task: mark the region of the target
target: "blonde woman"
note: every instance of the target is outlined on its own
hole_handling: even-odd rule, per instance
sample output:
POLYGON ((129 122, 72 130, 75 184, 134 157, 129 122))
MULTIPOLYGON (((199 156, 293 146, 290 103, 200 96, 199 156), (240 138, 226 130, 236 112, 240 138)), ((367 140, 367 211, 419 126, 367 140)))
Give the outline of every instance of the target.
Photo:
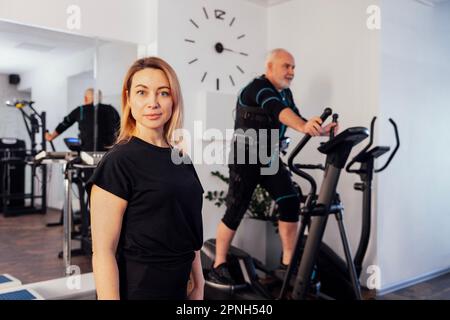
POLYGON ((91 224, 93 247, 93 267, 98 299, 203 299, 204 280, 201 267, 199 250, 202 245, 202 187, 192 164, 175 164, 172 160, 172 152, 180 152, 173 148, 172 134, 182 123, 183 106, 180 86, 175 72, 164 60, 154 57, 137 60, 130 68, 125 78, 122 91, 122 116, 120 132, 117 142, 101 161, 88 185, 91 207, 91 224), (187 294, 187 285, 191 277, 191 291, 187 294))

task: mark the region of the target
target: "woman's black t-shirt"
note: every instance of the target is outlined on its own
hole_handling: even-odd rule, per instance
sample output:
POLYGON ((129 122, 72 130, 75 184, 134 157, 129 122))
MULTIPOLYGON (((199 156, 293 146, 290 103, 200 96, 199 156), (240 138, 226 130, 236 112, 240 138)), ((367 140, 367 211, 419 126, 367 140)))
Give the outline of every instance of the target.
POLYGON ((203 189, 194 168, 191 163, 175 164, 172 160, 172 152, 179 152, 175 149, 159 147, 148 143, 136 137, 132 137, 129 142, 115 145, 102 159, 88 183, 87 189, 89 194, 93 184, 127 201, 128 205, 124 214, 122 228, 117 252, 119 257, 133 261, 145 263, 180 263, 192 260, 195 251, 201 248, 203 241, 202 218, 201 212, 202 208, 203 189))

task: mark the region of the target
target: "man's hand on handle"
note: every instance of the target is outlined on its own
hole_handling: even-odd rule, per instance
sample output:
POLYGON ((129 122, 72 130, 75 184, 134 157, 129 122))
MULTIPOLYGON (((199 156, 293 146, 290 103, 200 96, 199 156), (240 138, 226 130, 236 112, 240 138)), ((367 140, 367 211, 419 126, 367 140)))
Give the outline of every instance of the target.
POLYGON ((299 132, 313 136, 324 136, 329 135, 331 129, 335 127, 335 133, 336 135, 339 127, 336 123, 331 123, 327 125, 322 128, 321 126, 323 122, 321 118, 318 116, 312 118, 306 122, 296 114, 295 114, 293 110, 289 108, 285 108, 279 115, 279 121, 285 125, 299 132))
POLYGON ((55 131, 52 133, 46 132, 45 135, 45 139, 49 142, 50 142, 56 138, 59 134, 55 131))
POLYGON ((322 120, 319 118, 321 117, 316 116, 307 121, 303 126, 303 133, 308 134, 311 136, 320 136, 322 133, 322 127, 321 129, 322 120))
POLYGON ((312 136, 328 136, 333 128, 334 128, 334 133, 337 134, 339 127, 337 123, 333 123, 333 122, 323 127, 321 127, 322 122, 321 117, 317 116, 312 118, 305 123, 303 128, 303 132, 312 136))
POLYGON ((336 136, 339 130, 339 124, 333 122, 327 125, 322 128, 322 136, 329 136, 331 131, 334 130, 334 133, 336 136))

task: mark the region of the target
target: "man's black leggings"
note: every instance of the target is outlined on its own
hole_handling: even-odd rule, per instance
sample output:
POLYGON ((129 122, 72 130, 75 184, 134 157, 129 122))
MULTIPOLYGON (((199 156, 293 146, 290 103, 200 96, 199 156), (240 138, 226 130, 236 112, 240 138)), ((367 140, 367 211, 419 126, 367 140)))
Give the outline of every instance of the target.
POLYGON ((261 175, 260 166, 256 165, 240 164, 229 164, 229 170, 230 174, 229 187, 226 202, 227 209, 222 221, 227 227, 233 230, 237 229, 244 215, 247 210, 256 186, 259 184, 267 191, 277 204, 280 215, 279 220, 286 222, 296 222, 299 220, 298 215, 301 196, 301 191, 296 189, 293 184, 290 173, 285 164, 279 159, 280 166, 278 172, 274 175, 261 175))

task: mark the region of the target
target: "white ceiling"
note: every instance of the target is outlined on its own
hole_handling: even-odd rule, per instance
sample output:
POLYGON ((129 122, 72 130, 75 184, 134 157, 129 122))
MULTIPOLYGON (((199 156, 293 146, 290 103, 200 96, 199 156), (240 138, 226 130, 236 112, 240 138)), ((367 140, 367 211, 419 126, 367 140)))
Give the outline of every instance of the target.
POLYGON ((417 1, 424 4, 431 6, 434 6, 445 3, 445 2, 449 2, 450 0, 415 0, 417 1))
POLYGON ((0 21, 0 72, 5 74, 18 73, 18 74, 29 71, 39 66, 87 49, 95 47, 95 41, 89 38, 37 28, 6 22, 0 21))
POLYGON ((292 0, 245 0, 249 2, 255 3, 261 6, 268 7, 281 3, 290 1, 292 0))
POLYGON ((441 4, 450 2, 450 0, 413 0, 419 2, 428 6, 433 7, 437 6, 441 4))
MULTIPOLYGON (((268 7, 281 3, 291 1, 293 0, 244 0, 250 2, 255 3, 261 6, 268 7)), ((422 3, 426 5, 433 6, 439 5, 441 4, 450 2, 450 0, 412 0, 422 3)))

